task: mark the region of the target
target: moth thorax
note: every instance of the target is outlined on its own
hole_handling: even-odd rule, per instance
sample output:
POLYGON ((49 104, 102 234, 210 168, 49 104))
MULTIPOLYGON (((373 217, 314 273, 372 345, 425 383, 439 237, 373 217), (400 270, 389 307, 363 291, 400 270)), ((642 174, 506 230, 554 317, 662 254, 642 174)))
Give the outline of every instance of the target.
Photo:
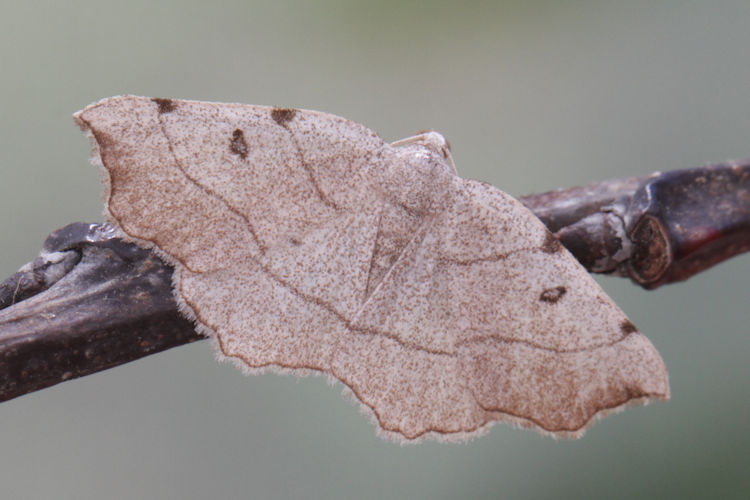
POLYGON ((389 174, 386 180, 386 191, 395 203, 411 211, 422 213, 431 213, 443 210, 446 199, 446 191, 456 178, 450 166, 442 155, 423 146, 415 144, 400 148, 394 151, 394 155, 388 167, 389 174))

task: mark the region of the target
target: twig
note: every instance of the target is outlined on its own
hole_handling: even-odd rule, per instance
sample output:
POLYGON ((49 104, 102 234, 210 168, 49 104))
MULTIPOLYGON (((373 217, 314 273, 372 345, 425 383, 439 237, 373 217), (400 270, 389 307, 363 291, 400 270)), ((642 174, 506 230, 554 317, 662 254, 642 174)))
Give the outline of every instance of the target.
POLYGON ((644 288, 652 289, 665 284, 682 281, 735 255, 750 250, 750 159, 621 180, 611 180, 586 186, 521 197, 521 201, 534 212, 589 271, 629 277, 644 288))
MULTIPOLYGON (((179 313, 171 293, 171 268, 149 252, 116 238, 109 225, 75 223, 53 232, 45 242, 41 255, 0 285, 0 402, 62 382, 121 364, 176 346, 202 339, 179 313)), ((548 227, 589 271, 629 277, 647 289, 682 280, 750 248, 750 160, 606 182, 520 198, 548 227)))

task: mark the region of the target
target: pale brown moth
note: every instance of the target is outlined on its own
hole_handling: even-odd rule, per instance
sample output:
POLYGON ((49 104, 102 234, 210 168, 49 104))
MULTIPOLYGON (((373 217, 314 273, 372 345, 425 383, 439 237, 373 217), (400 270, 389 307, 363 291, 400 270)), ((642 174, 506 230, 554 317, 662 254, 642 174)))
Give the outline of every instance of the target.
POLYGON ((299 374, 320 371, 340 381, 373 417, 382 435, 401 440, 428 438, 462 440, 486 431, 495 421, 506 421, 560 436, 579 436, 594 418, 627 405, 669 397, 668 375, 658 352, 536 217, 512 197, 487 184, 457 177, 446 141, 434 131, 391 144, 360 124, 320 112, 254 106, 123 96, 104 99, 75 114, 75 121, 94 139, 93 159, 104 166, 106 215, 126 239, 154 249, 174 267, 174 292, 180 308, 214 343, 218 354, 251 373, 272 369, 299 374))

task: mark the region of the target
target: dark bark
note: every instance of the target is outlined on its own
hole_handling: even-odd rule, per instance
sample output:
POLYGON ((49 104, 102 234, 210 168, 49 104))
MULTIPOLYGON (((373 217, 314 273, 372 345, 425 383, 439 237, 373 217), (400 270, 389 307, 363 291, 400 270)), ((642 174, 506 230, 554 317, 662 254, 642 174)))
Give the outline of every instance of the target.
MULTIPOLYGON (((170 289, 172 269, 150 252, 118 239, 108 225, 75 223, 54 232, 47 238, 40 256, 0 285, 0 401, 12 398, 202 338, 178 312, 170 289)), ((630 277, 637 284, 649 289, 688 278, 728 258, 750 249, 750 160, 600 183, 519 198, 536 214, 589 271, 630 277)))
POLYGON ((684 280, 729 258, 750 249, 750 159, 621 180, 606 181, 586 186, 521 197, 521 201, 534 212, 589 271, 630 277, 633 281, 648 289, 684 280))
POLYGON ((77 223, 53 232, 46 241, 41 256, 0 286, 0 304, 9 305, 0 311, 0 401, 9 399, 65 381, 115 366, 179 345, 201 339, 190 323, 178 313, 171 291, 172 269, 150 252, 113 237, 105 225, 77 223), (50 268, 68 266, 71 261, 76 263, 48 288, 50 268), (20 300, 16 290, 23 290, 24 299, 20 300), (59 264, 49 264, 58 260, 61 254, 65 257, 59 264))

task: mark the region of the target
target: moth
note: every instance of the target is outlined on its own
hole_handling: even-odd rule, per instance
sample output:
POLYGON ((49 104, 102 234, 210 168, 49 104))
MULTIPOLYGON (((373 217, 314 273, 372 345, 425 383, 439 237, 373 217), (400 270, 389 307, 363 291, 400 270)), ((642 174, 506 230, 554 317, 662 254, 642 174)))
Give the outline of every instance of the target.
POLYGON ((320 371, 339 381, 372 417, 381 435, 404 442, 428 438, 459 441, 485 432, 495 422, 504 421, 559 436, 578 437, 595 418, 629 404, 669 398, 668 374, 659 353, 538 219, 511 196, 487 184, 457 176, 447 141, 437 132, 428 132, 390 144, 360 124, 327 113, 259 106, 123 96, 104 99, 73 115, 77 124, 92 137, 94 162, 103 165, 105 215, 125 239, 151 249, 174 267, 174 295, 180 309, 213 343, 219 358, 231 360, 248 374, 270 370, 300 374, 320 371))

